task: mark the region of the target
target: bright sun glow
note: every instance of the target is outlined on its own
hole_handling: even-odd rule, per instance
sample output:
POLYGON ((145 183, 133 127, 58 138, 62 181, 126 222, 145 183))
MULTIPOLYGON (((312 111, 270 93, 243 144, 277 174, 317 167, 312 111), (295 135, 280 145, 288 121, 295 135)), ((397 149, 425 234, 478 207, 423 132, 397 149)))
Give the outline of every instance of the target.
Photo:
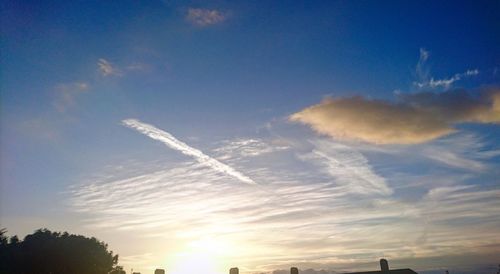
POLYGON ((228 245, 220 241, 215 240, 211 238, 205 238, 189 244, 184 252, 181 252, 176 255, 172 270, 168 272, 175 274, 193 274, 197 273, 212 274, 222 274, 227 272, 223 264, 224 260, 224 255, 229 251, 228 245))

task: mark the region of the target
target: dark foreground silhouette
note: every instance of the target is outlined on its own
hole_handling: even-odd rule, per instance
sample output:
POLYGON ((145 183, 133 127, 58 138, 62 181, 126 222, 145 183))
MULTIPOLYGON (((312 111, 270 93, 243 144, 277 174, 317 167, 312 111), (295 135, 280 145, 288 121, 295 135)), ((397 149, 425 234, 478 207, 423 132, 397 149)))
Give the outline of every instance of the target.
MULTIPOLYGON (((79 235, 75 235, 64 232, 65 233, 52 232, 46 229, 40 229, 28 235, 21 242, 16 235, 7 239, 4 229, 0 229, 0 274, 119 274, 126 274, 122 267, 117 266, 118 260, 118 255, 113 255, 113 251, 108 251, 106 243, 99 241, 95 237, 89 238, 79 235)), ((398 269, 390 270, 386 259, 380 259, 381 271, 375 271, 352 273, 353 274, 418 274, 410 269, 398 269)), ((229 274, 239 274, 239 268, 230 268, 229 274)), ((291 267, 290 274, 299 274, 299 270, 295 267, 291 267)), ((162 269, 156 269, 154 274, 166 274, 166 271, 162 269)))
POLYGON ((64 232, 65 233, 52 232, 46 229, 41 229, 37 230, 32 234, 27 235, 21 242, 16 235, 9 238, 5 237, 5 229, 0 231, 0 274, 29 274, 33 273, 42 274, 106 274, 114 269, 118 261, 118 255, 113 255, 113 251, 108 251, 107 246, 104 242, 99 241, 95 238, 89 238, 79 235, 75 235, 64 232))
MULTIPOLYGON (((414 271, 410 269, 398 269, 390 270, 388 264, 387 260, 383 259, 380 260, 380 265, 381 269, 378 271, 357 272, 349 273, 344 273, 347 274, 419 274, 414 271)), ((290 272, 290 274, 300 274, 299 270, 295 267, 291 267, 290 272)), ((239 274, 239 272, 238 268, 232 268, 229 270, 229 274, 239 274)))

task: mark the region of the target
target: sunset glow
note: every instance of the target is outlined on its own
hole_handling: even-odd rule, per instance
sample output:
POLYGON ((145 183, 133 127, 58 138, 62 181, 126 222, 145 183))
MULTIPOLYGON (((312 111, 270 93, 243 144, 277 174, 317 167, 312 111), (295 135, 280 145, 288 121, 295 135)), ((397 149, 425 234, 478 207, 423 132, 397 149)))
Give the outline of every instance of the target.
POLYGON ((500 246, 500 7, 499 0, 438 1, 424 0, 231 1, 125 0, 106 1, 8 0, 1 2, 0 77, 0 255, 0 274, 28 273, 27 266, 54 274, 90 266, 100 270, 84 270, 92 274, 154 273, 179 274, 227 274, 230 268, 238 268, 240 274, 288 274, 293 266, 302 274, 332 274, 378 270, 381 257, 389 260, 391 269, 409 268, 421 274, 497 274, 500 246), (49 254, 42 241, 53 243, 52 261, 29 256, 49 254), (94 243, 95 248, 83 253, 70 241, 94 243), (55 260, 68 263, 55 272, 55 260), (23 238, 40 240, 26 245, 23 238), (103 264, 85 261, 91 257, 103 264))
POLYGON ((210 238, 206 238, 195 242, 193 242, 188 246, 186 251, 175 254, 174 261, 170 265, 172 266, 169 272, 173 274, 189 274, 196 273, 219 274, 223 274, 227 272, 226 263, 223 263, 224 255, 228 255, 231 251, 226 244, 224 244, 219 241, 210 238))

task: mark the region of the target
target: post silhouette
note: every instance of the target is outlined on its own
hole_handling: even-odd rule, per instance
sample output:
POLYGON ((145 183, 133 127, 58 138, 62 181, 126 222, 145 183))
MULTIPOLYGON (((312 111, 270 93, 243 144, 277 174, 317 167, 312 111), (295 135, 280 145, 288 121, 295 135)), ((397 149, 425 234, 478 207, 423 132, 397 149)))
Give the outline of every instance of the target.
POLYGON ((290 272, 292 274, 299 274, 298 268, 294 267, 291 267, 290 272))
POLYGON ((229 273, 232 274, 239 274, 239 270, 236 266, 235 268, 231 268, 229 273))
POLYGON ((381 259, 380 262, 381 272, 384 274, 389 274, 389 270, 388 261, 385 259, 381 259))

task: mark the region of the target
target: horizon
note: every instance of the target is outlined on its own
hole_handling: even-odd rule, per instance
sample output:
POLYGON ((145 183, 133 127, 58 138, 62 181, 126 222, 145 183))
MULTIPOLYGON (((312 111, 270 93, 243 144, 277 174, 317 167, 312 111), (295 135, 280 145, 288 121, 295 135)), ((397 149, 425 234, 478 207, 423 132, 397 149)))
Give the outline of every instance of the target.
POLYGON ((378 259, 387 258, 391 268, 410 268, 420 273, 495 273, 500 262, 500 50, 500 2, 492 0, 451 2, 419 1, 304 1, 278 2, 226 1, 127 0, 123 1, 5 1, 1 4, 0 158, 0 227, 21 238, 39 228, 97 237, 121 257, 118 264, 143 274, 162 268, 173 274, 187 274, 202 268, 216 274, 227 273, 231 267, 239 267, 241 273, 261 273, 292 268, 347 272, 378 270, 378 259))

